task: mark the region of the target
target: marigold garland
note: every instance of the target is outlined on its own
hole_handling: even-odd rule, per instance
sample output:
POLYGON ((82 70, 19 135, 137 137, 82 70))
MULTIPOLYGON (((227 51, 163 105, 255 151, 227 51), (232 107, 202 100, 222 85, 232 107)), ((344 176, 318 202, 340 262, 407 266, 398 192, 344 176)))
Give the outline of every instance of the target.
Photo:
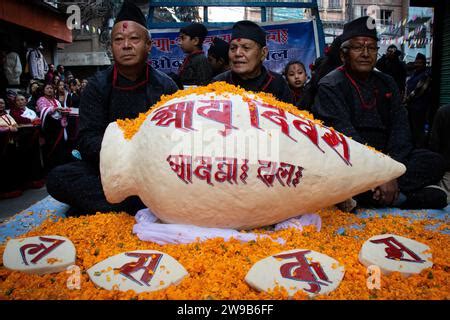
MULTIPOLYGON (((116 121, 120 129, 122 129, 125 139, 130 140, 139 130, 141 126, 151 112, 155 109, 163 105, 170 100, 176 98, 180 98, 194 94, 216 93, 218 95, 237 94, 242 96, 243 100, 247 102, 255 98, 259 99, 270 105, 274 105, 290 113, 309 119, 318 125, 323 126, 322 120, 316 119, 315 120, 313 115, 307 111, 298 109, 294 105, 277 100, 272 94, 261 92, 256 93, 251 91, 247 91, 239 86, 235 86, 224 82, 215 82, 206 86, 187 88, 189 89, 180 90, 171 95, 162 95, 160 100, 150 108, 147 112, 139 114, 137 118, 131 119, 127 118, 123 119, 119 119, 116 121)), ((366 144, 367 148, 379 154, 379 151, 372 147, 366 144)))
POLYGON ((125 139, 131 139, 138 130, 149 114, 156 108, 160 107, 170 100, 176 98, 180 98, 188 96, 192 94, 199 94, 214 93, 218 95, 223 95, 232 94, 241 95, 245 101, 249 101, 252 98, 258 98, 268 104, 277 106, 293 114, 299 115, 312 120, 318 124, 322 123, 318 120, 314 120, 314 117, 308 112, 299 110, 298 108, 291 104, 279 101, 272 94, 261 92, 257 93, 243 89, 241 87, 232 85, 225 82, 215 82, 205 86, 188 88, 184 90, 180 90, 171 95, 163 95, 160 100, 145 113, 140 113, 138 117, 133 119, 116 120, 119 127, 123 130, 125 139))
MULTIPOLYGON (((281 237, 287 241, 282 245, 265 237, 248 243, 242 243, 236 240, 226 242, 219 238, 185 245, 158 245, 154 243, 141 241, 132 232, 135 218, 124 213, 111 213, 62 219, 58 221, 48 220, 34 230, 23 236, 56 235, 67 237, 74 243, 77 251, 76 263, 81 269, 81 290, 68 290, 66 283, 69 276, 66 272, 38 276, 7 270, 1 263, 0 272, 0 299, 82 299, 86 300, 111 299, 231 299, 243 300, 250 299, 288 299, 285 289, 277 288, 271 292, 258 292, 247 285, 244 278, 251 266, 260 259, 279 252, 299 248, 307 248, 329 255, 345 266, 345 276, 339 287, 329 295, 315 297, 320 299, 450 299, 450 260, 448 249, 450 245, 449 236, 438 232, 450 227, 447 223, 425 220, 413 220, 405 217, 385 216, 365 219, 331 208, 318 211, 322 218, 322 231, 317 233, 313 227, 306 227, 303 232, 291 229, 271 233, 265 229, 255 230, 260 233, 270 233, 275 238, 281 237), (98 288, 89 280, 86 270, 95 264, 109 257, 119 253, 141 249, 153 249, 168 253, 180 262, 190 274, 179 284, 157 292, 136 294, 132 291, 109 291, 98 288), (398 273, 381 277, 381 290, 369 290, 366 285, 367 278, 366 269, 358 260, 358 254, 363 242, 372 236, 383 233, 392 233, 411 238, 430 246, 433 256, 433 267, 410 277, 404 278, 398 273), (435 224, 436 230, 428 230, 425 226, 435 224), (361 229, 350 228, 355 224, 361 225, 361 229), (338 229, 345 227, 345 233, 339 234, 338 229)), ((309 299, 300 290, 293 299, 309 299)), ((0 247, 0 256, 3 256, 5 245, 0 247)))

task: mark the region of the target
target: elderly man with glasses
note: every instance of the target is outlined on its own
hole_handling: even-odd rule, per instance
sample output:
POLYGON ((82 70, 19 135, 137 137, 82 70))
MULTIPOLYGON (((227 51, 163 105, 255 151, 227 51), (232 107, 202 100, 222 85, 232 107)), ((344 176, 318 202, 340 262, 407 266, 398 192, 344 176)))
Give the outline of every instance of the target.
POLYGON ((447 204, 446 193, 436 185, 444 173, 444 160, 440 155, 424 149, 414 149, 408 122, 407 110, 402 106, 398 87, 392 77, 374 69, 377 61, 378 41, 374 20, 370 17, 365 16, 354 20, 344 25, 340 54, 343 65, 331 72, 320 81, 317 95, 312 110, 316 117, 323 120, 325 124, 332 127, 360 143, 369 145, 399 161, 407 167, 406 173, 402 176, 377 187, 373 190, 354 197, 359 206, 390 207, 396 207, 412 209, 433 208, 444 208, 447 204))

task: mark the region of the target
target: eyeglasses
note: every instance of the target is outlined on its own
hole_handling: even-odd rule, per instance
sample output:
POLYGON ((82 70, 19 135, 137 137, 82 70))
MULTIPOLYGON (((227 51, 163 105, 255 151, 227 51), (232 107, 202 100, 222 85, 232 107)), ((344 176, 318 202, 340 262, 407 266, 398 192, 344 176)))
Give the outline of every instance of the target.
POLYGON ((350 46, 347 47, 345 47, 357 53, 361 53, 363 52, 366 47, 367 49, 369 54, 373 54, 378 52, 379 47, 377 46, 356 45, 355 45, 350 46))

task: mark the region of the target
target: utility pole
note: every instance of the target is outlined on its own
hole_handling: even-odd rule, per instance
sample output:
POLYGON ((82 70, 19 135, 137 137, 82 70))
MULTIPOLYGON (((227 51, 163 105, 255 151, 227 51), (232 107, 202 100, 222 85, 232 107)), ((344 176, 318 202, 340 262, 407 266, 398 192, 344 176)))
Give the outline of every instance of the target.
MULTIPOLYGON (((403 21, 405 18, 407 23, 408 22, 409 16, 409 0, 402 0, 402 11, 401 20, 403 23, 403 21)), ((400 29, 401 31, 401 36, 405 36, 406 30, 406 23, 405 26, 402 22, 400 29)), ((400 46, 401 48, 402 53, 406 56, 405 49, 405 44, 402 42, 400 46)))
POLYGON ((346 7, 347 7, 346 10, 347 21, 349 21, 353 20, 353 0, 347 0, 346 7))

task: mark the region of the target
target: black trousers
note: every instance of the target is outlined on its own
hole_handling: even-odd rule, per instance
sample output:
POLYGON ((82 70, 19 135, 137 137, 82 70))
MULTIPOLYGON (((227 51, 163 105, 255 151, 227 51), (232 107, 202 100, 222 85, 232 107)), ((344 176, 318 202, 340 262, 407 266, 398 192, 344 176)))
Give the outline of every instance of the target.
MULTIPOLYGON (((442 178, 445 172, 445 159, 439 154, 426 149, 414 149, 409 156, 405 164, 407 170, 402 176, 397 179, 400 192, 404 194, 408 198, 414 198, 416 192, 430 185, 437 185, 442 178)), ((358 195, 354 197, 360 205, 374 207, 379 207, 378 203, 372 199, 373 192, 369 191, 358 195)), ((426 204, 431 208, 435 208, 435 206, 441 207, 443 206, 439 204, 442 199, 436 199, 436 203, 430 203, 434 201, 430 198, 431 202, 426 204)))
POLYGON ((425 131, 425 125, 427 121, 428 113, 427 108, 422 108, 420 109, 409 109, 408 114, 410 125, 413 141, 416 148, 422 148, 426 146, 428 142, 428 137, 425 131))
POLYGON ((16 139, 17 143, 17 151, 19 159, 17 165, 21 169, 17 171, 22 175, 22 179, 24 182, 29 181, 34 181, 43 179, 44 175, 44 169, 41 160, 41 150, 39 142, 40 128, 38 127, 24 127, 19 129, 16 139))
POLYGON ((65 164, 71 161, 71 150, 69 142, 64 140, 63 133, 63 128, 61 127, 60 120, 56 120, 49 116, 48 116, 45 124, 45 128, 43 131, 43 135, 45 139, 45 144, 43 147, 43 154, 45 169, 47 172, 56 167, 60 165, 65 164))
POLYGON ((19 163, 21 159, 20 158, 17 149, 15 140, 16 136, 16 133, 6 132, 0 132, 0 166, 1 170, 0 177, 0 192, 8 192, 18 190, 22 187, 24 182, 23 178, 23 174, 21 170, 23 169, 19 163))
POLYGON ((445 172, 445 159, 439 154, 426 149, 414 149, 409 156, 405 165, 407 169, 404 175, 398 178, 398 181, 400 192, 407 194, 418 190, 429 185, 436 185, 442 178, 445 172))
POLYGON ((57 167, 50 171, 47 178, 47 192, 54 198, 59 201, 70 205, 71 209, 68 215, 83 215, 94 214, 97 212, 109 212, 113 211, 117 212, 124 211, 130 214, 134 215, 137 211, 146 207, 137 196, 133 196, 118 204, 112 204, 107 201, 102 188, 99 169, 93 165, 85 161, 77 161, 62 165, 57 167))

